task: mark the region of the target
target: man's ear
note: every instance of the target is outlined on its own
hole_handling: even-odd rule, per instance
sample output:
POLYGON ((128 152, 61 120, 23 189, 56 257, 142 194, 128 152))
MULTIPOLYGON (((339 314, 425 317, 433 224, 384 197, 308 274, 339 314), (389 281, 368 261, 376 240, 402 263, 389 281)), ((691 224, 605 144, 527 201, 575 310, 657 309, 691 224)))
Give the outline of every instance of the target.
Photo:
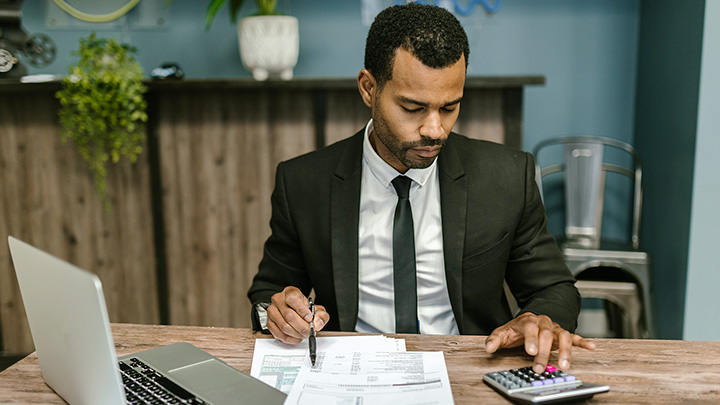
POLYGON ((364 102, 368 107, 373 108, 374 100, 376 96, 377 88, 377 84, 376 80, 372 74, 366 69, 362 69, 359 73, 357 78, 358 88, 360 94, 364 102))

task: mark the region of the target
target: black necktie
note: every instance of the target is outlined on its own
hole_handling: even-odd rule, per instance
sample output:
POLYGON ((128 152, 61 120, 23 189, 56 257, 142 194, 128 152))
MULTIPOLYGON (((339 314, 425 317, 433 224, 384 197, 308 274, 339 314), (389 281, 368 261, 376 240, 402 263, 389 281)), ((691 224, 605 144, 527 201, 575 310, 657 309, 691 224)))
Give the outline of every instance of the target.
POLYGON ((418 333, 417 306, 417 287, 413 221, 411 207, 409 199, 409 191, 412 180, 405 176, 397 176, 392 183, 398 195, 398 202, 395 210, 393 232, 393 253, 395 313, 396 317, 396 333, 418 333))

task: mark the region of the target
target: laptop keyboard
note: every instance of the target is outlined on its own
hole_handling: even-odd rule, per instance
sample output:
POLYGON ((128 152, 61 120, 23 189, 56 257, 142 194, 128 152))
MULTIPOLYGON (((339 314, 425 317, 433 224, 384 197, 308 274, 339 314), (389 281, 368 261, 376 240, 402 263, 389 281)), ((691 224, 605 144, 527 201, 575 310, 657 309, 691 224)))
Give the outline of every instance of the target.
POLYGON ((206 403, 170 380, 146 364, 136 358, 132 358, 119 362, 122 379, 125 390, 128 405, 143 404, 206 404, 206 403))

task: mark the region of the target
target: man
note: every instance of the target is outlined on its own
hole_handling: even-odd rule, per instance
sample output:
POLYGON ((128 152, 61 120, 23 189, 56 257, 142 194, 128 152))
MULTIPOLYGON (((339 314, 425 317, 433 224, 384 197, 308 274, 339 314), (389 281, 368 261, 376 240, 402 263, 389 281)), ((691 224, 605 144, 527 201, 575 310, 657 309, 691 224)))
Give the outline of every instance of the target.
POLYGON ((443 334, 490 334, 486 342, 486 352, 523 345, 534 358, 535 371, 543 371, 552 349, 558 349, 558 366, 568 370, 573 345, 593 349, 594 344, 571 332, 576 326, 580 297, 554 239, 547 232, 544 210, 534 178, 534 164, 531 155, 488 142, 473 140, 450 132, 459 114, 469 53, 467 36, 455 17, 440 7, 413 4, 390 7, 379 14, 369 30, 364 66, 357 78, 360 95, 373 116, 365 129, 343 141, 278 165, 272 201, 271 235, 267 241, 258 272, 248 294, 255 310, 254 329, 263 329, 264 311, 268 330, 276 339, 295 345, 308 335, 311 317, 306 296, 314 289, 316 297, 315 329, 387 333, 402 331, 443 334), (519 304, 520 314, 513 318, 502 286, 505 281, 519 304), (409 239, 396 231, 411 222, 409 248, 401 247, 409 239), (402 271, 393 268, 413 269, 410 281, 398 281, 402 271), (409 198, 399 187, 399 182, 410 183, 409 198), (412 217, 401 225, 393 225, 409 212, 412 217), (411 207, 401 209, 405 197, 411 207))

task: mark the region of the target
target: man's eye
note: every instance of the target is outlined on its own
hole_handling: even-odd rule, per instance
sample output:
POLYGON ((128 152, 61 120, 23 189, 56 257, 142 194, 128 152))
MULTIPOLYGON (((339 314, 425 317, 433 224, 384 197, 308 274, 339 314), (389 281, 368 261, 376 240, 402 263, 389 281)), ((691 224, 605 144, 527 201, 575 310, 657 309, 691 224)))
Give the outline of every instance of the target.
POLYGON ((444 107, 440 109, 444 110, 442 111, 448 112, 452 112, 454 111, 456 107, 444 107))
POLYGON ((416 113, 421 111, 422 110, 421 106, 420 108, 416 108, 412 109, 411 108, 407 108, 403 106, 402 108, 407 112, 412 113, 416 113))

